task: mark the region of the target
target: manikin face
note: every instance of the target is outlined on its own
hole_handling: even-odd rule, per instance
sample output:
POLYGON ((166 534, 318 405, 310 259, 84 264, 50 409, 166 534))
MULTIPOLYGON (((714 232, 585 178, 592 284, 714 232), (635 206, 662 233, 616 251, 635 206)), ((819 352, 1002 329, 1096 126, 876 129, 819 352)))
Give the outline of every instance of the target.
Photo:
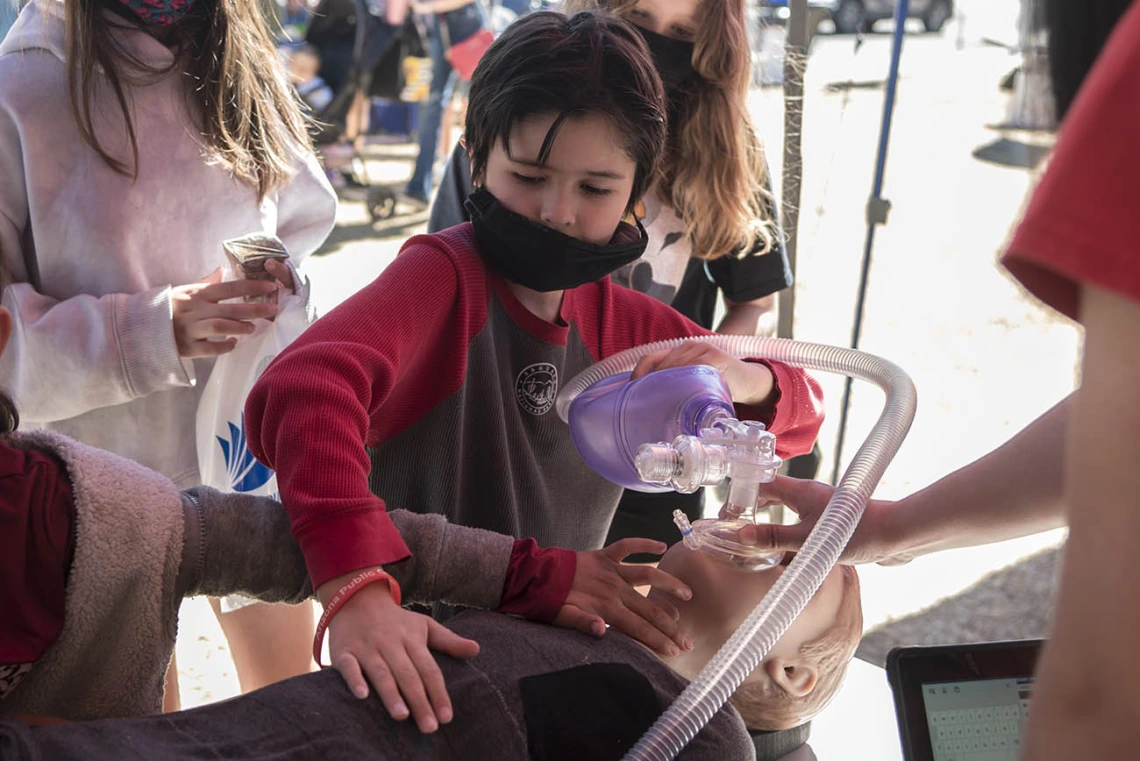
POLYGON ((692 43, 696 37, 699 0, 639 0, 626 14, 626 18, 641 27, 666 37, 692 43))
POLYGON ((606 244, 612 239, 628 205, 637 166, 626 151, 622 137, 608 118, 595 114, 567 118, 560 127, 546 161, 538 164, 541 147, 557 114, 539 115, 515 124, 510 132, 509 154, 501 143, 490 149, 483 183, 503 207, 530 220, 589 243, 606 244))
MULTIPOLYGON (((692 680, 761 601, 785 570, 783 565, 764 571, 741 571, 700 551, 691 550, 677 542, 662 558, 658 567, 690 585, 693 595, 688 602, 669 596, 662 598, 679 608, 682 628, 690 633, 694 643, 693 649, 664 660, 677 672, 692 680)), ((820 589, 748 680, 767 679, 774 673, 781 680, 795 676, 807 680, 801 686, 814 686, 814 674, 804 672, 799 653, 801 646, 820 637, 834 625, 844 594, 855 594, 855 581, 853 568, 837 565, 828 575, 820 589), (801 670, 799 674, 793 673, 798 663, 801 670)), ((650 592, 650 597, 666 594, 655 589, 650 592)), ((785 689, 795 690, 798 686, 782 683, 785 689)))

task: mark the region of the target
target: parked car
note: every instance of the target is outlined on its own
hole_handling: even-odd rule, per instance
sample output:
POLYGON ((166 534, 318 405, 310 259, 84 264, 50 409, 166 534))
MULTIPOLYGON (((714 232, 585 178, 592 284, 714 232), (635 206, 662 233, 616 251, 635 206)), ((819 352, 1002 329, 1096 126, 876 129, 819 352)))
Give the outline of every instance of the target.
MULTIPOLYGON (((822 19, 830 18, 837 33, 848 34, 869 30, 875 22, 892 18, 894 14, 895 0, 809 0, 809 28, 813 33, 822 19)), ((954 14, 953 0, 910 0, 908 17, 920 19, 928 32, 938 32, 954 14)), ((783 23, 788 17, 788 0, 759 0, 760 18, 770 23, 783 23)))
MULTIPOLYGON (((833 0, 825 4, 829 6, 830 16, 838 33, 850 34, 862 31, 868 31, 876 21, 893 18, 895 6, 894 0, 833 0)), ((953 15, 954 11, 953 0, 910 0, 908 12, 908 17, 921 19, 927 32, 938 32, 953 15)))
MULTIPOLYGON (((761 26, 785 26, 790 16, 790 10, 788 6, 788 0, 755 0, 756 13, 761 26)), ((831 0, 808 0, 807 39, 809 50, 812 41, 820 26, 821 22, 831 18, 832 6, 836 4, 831 0)))

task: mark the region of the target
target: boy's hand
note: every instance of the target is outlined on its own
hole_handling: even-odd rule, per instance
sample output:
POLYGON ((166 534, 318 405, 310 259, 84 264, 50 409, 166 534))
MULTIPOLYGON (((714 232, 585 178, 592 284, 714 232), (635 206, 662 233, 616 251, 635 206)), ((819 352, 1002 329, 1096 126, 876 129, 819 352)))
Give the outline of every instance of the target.
POLYGON ((606 623, 663 655, 677 655, 678 648, 691 649, 692 643, 687 633, 679 630, 679 612, 671 605, 663 606, 651 601, 634 589, 635 585, 651 585, 685 600, 691 599, 691 590, 673 576, 652 566, 620 563, 623 558, 634 553, 662 553, 668 548, 664 543, 648 539, 629 538, 620 540, 601 550, 577 553, 577 566, 570 593, 554 621, 555 625, 574 629, 597 636, 604 635, 606 623))
POLYGON ((745 362, 730 355, 708 342, 696 341, 687 341, 677 347, 648 354, 640 359, 631 374, 631 380, 635 380, 651 372, 670 368, 695 365, 708 365, 719 371, 725 379, 734 401, 743 404, 763 404, 772 393, 775 384, 773 376, 768 367, 762 364, 745 362))
MULTIPOLYGON (((738 531, 738 539, 741 543, 773 550, 798 551, 822 514, 835 490, 833 486, 817 481, 778 476, 774 482, 760 484, 758 507, 779 504, 785 505, 799 516, 800 522, 793 525, 759 524, 746 526, 738 531)), ((895 534, 891 527, 892 512, 901 509, 895 503, 871 499, 853 536, 840 557, 840 563, 847 564, 876 563, 887 566, 907 563, 916 556, 916 552, 903 549, 901 543, 891 539, 895 534)))
MULTIPOLYGON (((412 715, 421 731, 431 733, 452 719, 453 711, 442 674, 431 652, 435 650, 456 658, 471 658, 479 652, 479 645, 452 632, 429 617, 403 609, 395 603, 384 584, 370 584, 360 590, 345 603, 329 625, 329 645, 331 662, 358 698, 367 698, 369 681, 394 720, 401 721, 412 715)), ((321 592, 338 589, 343 583, 340 579, 323 584, 321 592)))

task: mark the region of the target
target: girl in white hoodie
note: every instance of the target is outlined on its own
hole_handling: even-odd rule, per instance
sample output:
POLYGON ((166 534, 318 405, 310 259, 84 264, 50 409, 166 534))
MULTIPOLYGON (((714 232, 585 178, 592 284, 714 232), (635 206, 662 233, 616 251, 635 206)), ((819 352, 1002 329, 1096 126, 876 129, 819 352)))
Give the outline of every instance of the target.
MULTIPOLYGON (((0 252, 14 283, 3 291, 3 303, 16 319, 12 342, 0 363, 0 384, 10 390, 26 421, 134 460, 171 478, 181 488, 199 483, 194 427, 199 394, 217 356, 232 349, 238 337, 251 331, 255 319, 274 316, 275 304, 220 303, 229 298, 262 294, 276 287, 264 282, 218 283, 224 240, 257 231, 279 235, 296 264, 318 247, 334 224, 335 198, 311 150, 303 116, 288 85, 255 0, 32 0, 0 46, 0 252)), ((284 287, 293 287, 294 268, 283 266, 273 271, 284 287)))

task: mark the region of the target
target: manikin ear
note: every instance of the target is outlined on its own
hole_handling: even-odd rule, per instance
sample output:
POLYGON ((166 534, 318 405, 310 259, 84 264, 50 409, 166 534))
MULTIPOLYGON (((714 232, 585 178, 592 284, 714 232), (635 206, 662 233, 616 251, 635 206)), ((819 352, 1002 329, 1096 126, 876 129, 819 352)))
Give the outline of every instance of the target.
POLYGON ((790 661, 778 658, 774 658, 764 663, 765 671, 769 678, 791 696, 798 698, 806 697, 814 690, 818 682, 818 671, 816 667, 802 661, 790 661))
POLYGON ((0 354, 2 354, 11 336, 13 329, 13 319, 11 314, 7 308, 0 306, 0 354))

